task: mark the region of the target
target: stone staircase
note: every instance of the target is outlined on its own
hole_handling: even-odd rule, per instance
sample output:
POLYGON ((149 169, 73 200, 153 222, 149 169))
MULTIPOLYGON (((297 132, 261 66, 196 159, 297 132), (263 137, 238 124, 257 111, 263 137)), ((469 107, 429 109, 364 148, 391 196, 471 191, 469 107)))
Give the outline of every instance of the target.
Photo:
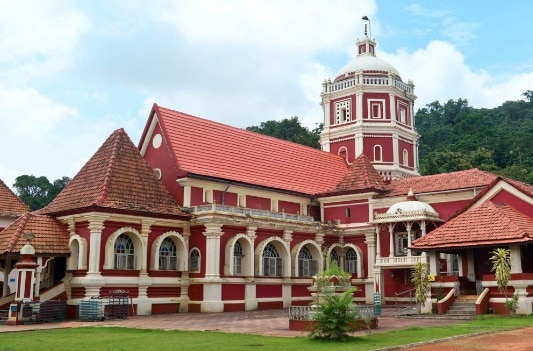
POLYGON ((446 316, 451 317, 454 319, 463 319, 467 320, 474 319, 476 315, 476 308, 475 303, 477 299, 477 295, 461 295, 456 298, 453 304, 446 313, 446 316))
POLYGON ((0 325, 4 325, 6 322, 8 318, 8 310, 6 309, 2 310, 0 310, 0 325))

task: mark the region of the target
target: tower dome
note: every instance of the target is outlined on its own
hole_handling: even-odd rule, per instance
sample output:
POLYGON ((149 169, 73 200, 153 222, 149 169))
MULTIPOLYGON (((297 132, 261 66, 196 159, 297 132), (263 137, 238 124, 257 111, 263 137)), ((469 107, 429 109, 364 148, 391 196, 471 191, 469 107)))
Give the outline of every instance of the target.
POLYGON ((373 55, 358 55, 355 59, 351 61, 338 71, 334 81, 336 82, 352 76, 359 72, 367 73, 372 74, 387 74, 391 73, 399 78, 400 76, 399 72, 390 64, 385 61, 380 59, 373 55))
MULTIPOLYGON (((320 136, 322 149, 343 157, 349 165, 363 153, 367 156, 374 167, 385 180, 395 179, 419 175, 418 166, 418 134, 415 128, 414 102, 416 98, 414 91, 414 85, 411 81, 403 82, 399 72, 390 64, 376 57, 376 41, 369 36, 365 26, 364 37, 356 42, 357 56, 341 68, 335 77, 324 81, 321 95, 324 114, 323 130, 320 136)), ((363 20, 369 21, 368 17, 364 16, 363 20)))

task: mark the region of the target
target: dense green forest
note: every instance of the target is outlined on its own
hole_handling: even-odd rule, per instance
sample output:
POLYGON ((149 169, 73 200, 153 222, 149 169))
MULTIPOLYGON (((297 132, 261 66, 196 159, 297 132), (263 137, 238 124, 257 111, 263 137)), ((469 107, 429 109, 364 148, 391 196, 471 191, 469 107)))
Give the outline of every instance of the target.
MULTIPOLYGON (((438 101, 433 102, 418 110, 415 117, 417 131, 421 135, 419 146, 420 172, 424 175, 435 174, 467 169, 474 167, 507 177, 533 184, 533 91, 529 90, 523 94, 526 100, 508 101, 493 109, 478 109, 469 105, 467 99, 450 100, 443 104, 438 101)), ((296 116, 285 120, 261 122, 260 126, 250 126, 246 129, 256 132, 314 147, 319 148, 319 135, 322 129, 322 124, 311 130, 301 125, 296 116)))
POLYGON ((493 109, 479 108, 470 107, 466 99, 450 100, 443 104, 436 101, 418 110, 415 117, 417 130, 421 136, 419 146, 420 172, 426 175, 466 169, 474 167, 501 175, 533 184, 533 91, 527 91, 524 95, 527 100, 508 101, 493 109))

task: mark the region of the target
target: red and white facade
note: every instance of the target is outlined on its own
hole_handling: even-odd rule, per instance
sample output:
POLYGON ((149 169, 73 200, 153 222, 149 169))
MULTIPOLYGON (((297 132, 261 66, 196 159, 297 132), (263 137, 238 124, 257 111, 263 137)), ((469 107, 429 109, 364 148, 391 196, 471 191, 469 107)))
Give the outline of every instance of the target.
MULTIPOLYGON (((49 270, 48 279, 56 284, 40 298, 65 296, 73 314, 80 301, 118 289, 128 290, 136 315, 179 312, 214 312, 280 308, 312 302, 308 288, 315 273, 326 268, 329 261, 334 260, 345 270, 352 273, 352 284, 360 289, 354 294, 357 302, 372 303, 377 292, 386 304, 393 301, 396 293, 410 288, 409 271, 418 262, 429 262, 434 276, 442 276, 441 281, 468 289, 478 281, 490 288, 495 284, 469 247, 455 246, 449 249, 423 244, 434 233, 471 207, 484 202, 505 202, 521 215, 519 224, 524 234, 519 246, 512 246, 514 262, 521 261, 521 269, 513 264, 523 303, 521 312, 530 313, 533 300, 533 269, 529 253, 533 210, 532 187, 475 169, 431 176, 418 176, 417 134, 414 128, 414 84, 404 83, 395 69, 375 56, 375 42, 366 36, 357 43, 359 55, 323 86, 324 130, 321 136, 322 151, 261 135, 154 105, 137 148, 123 130, 116 130, 54 201, 26 222, 13 224, 0 233, 1 240, 9 243, 0 254, 18 253, 23 244, 19 239, 26 228, 35 234, 36 256, 51 257, 65 268, 49 270)), ((511 241, 491 241, 486 237, 500 233, 490 232, 471 245, 510 245, 511 241)), ((463 230, 455 230, 459 238, 468 235, 466 221, 463 230)), ((501 304, 501 297, 494 295, 491 304, 501 304)), ((493 223, 488 216, 485 226, 489 228, 493 223)))

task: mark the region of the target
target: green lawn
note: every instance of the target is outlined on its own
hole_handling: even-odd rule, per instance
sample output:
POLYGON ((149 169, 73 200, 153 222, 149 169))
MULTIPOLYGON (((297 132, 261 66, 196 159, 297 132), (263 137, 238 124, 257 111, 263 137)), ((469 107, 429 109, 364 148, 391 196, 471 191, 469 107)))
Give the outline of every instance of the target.
POLYGON ((138 350, 190 350, 201 351, 214 350, 218 351, 253 350, 267 351, 316 350, 333 350, 337 351, 348 350, 369 350, 460 335, 492 331, 497 331, 533 325, 533 316, 503 317, 490 316, 459 324, 427 328, 411 328, 384 333, 376 333, 360 337, 351 337, 348 342, 340 343, 312 340, 304 336, 291 338, 283 337, 272 337, 216 332, 191 332, 132 329, 116 327, 86 327, 6 333, 0 333, 0 351, 31 350, 52 350, 56 351, 69 350, 102 350, 115 351, 138 350))

